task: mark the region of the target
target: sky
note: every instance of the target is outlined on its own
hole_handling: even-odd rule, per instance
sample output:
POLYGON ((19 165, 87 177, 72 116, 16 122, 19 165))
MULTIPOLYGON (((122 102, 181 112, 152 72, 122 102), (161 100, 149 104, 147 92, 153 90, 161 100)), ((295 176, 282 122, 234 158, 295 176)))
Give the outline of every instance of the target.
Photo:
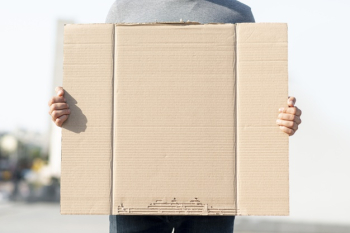
MULTIPOLYGON (((350 188, 349 184, 350 172, 350 112, 348 93, 350 85, 349 57, 350 51, 350 39, 348 11, 350 4, 349 0, 310 0, 306 1, 294 0, 266 0, 262 1, 250 0, 241 0, 251 7, 257 22, 287 22, 289 30, 289 95, 297 97, 297 106, 303 111, 301 124, 298 132, 290 138, 290 217, 279 217, 278 220, 295 221, 307 221, 345 224, 350 222, 348 211, 350 207, 350 188)), ((0 131, 10 131, 19 128, 46 133, 51 125, 47 103, 53 93, 52 82, 54 67, 56 23, 58 19, 71 20, 77 23, 104 23, 107 13, 113 1, 62 0, 58 1, 30 0, 32 1, 17 0, 4 2, 0 10, 0 25, 2 30, 0 40, 0 101, 1 105, 0 124, 0 131)))

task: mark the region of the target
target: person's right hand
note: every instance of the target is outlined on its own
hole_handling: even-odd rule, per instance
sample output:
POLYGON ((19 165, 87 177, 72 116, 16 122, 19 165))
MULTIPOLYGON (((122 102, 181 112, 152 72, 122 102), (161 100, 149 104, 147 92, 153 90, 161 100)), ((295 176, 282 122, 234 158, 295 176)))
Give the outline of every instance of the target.
POLYGON ((51 116, 53 121, 57 126, 61 127, 63 123, 63 122, 67 120, 70 113, 69 105, 66 103, 66 99, 64 97, 64 91, 62 87, 56 87, 55 90, 57 94, 57 96, 52 97, 48 103, 48 104, 50 108, 49 113, 51 116))

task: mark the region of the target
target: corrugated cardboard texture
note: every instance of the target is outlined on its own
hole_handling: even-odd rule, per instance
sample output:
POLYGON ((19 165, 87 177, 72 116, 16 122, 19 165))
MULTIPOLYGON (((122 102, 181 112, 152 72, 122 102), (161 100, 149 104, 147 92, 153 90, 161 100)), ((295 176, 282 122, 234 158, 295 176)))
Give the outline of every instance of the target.
POLYGON ((280 107, 286 107, 288 88, 287 24, 237 24, 237 137, 238 206, 240 215, 288 215, 289 211, 288 158, 289 136, 276 127, 276 118, 280 107))
POLYGON ((62 135, 61 207, 61 214, 109 214, 111 207, 111 172, 112 150, 112 109, 114 33, 114 25, 66 25, 64 35, 64 77, 63 84, 65 91, 65 97, 70 106, 71 114, 63 126, 62 135))
POLYGON ((203 25, 178 26, 170 25, 141 27, 143 26, 116 26, 116 43, 114 103, 115 112, 114 117, 114 193, 113 213, 157 214, 159 210, 152 205, 162 205, 162 214, 213 214, 220 211, 235 214, 235 137, 234 116, 235 118, 234 55, 235 25, 231 24, 203 25), (196 209, 191 205, 187 208, 183 205, 197 200, 208 207, 204 208, 198 204, 196 209))
POLYGON ((287 98, 287 29, 285 24, 239 24, 229 24, 189 25, 168 24, 138 25, 68 25, 65 30, 64 88, 68 93, 66 97, 69 104, 75 106, 68 121, 64 126, 62 146, 62 171, 61 214, 129 214, 194 215, 288 215, 288 136, 282 133, 275 123, 279 107, 285 106, 287 98), (81 131, 81 123, 85 120, 87 128, 81 131))

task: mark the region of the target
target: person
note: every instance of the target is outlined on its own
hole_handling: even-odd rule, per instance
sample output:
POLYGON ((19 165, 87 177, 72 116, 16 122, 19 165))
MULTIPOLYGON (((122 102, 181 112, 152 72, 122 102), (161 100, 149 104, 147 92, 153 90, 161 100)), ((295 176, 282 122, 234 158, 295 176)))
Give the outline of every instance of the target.
MULTIPOLYGON (((140 1, 130 0, 116 0, 111 7, 106 19, 106 23, 136 23, 167 22, 192 21, 202 23, 232 23, 255 22, 252 12, 249 6, 235 0, 144 0, 140 1)), ((174 227, 176 233, 193 233, 197 232, 204 233, 233 233, 235 216, 136 216, 110 215, 110 233, 150 233, 165 232, 170 233, 174 227)), ((298 130, 298 126, 301 122, 300 116, 302 111, 295 106, 296 101, 296 97, 288 97, 288 108, 280 108, 276 123, 280 128, 284 132, 291 136, 298 130)), ((62 87, 56 87, 57 96, 52 97, 49 102, 50 109, 49 112, 54 123, 60 127, 68 118, 70 113, 70 109, 64 98, 64 91, 62 87)))

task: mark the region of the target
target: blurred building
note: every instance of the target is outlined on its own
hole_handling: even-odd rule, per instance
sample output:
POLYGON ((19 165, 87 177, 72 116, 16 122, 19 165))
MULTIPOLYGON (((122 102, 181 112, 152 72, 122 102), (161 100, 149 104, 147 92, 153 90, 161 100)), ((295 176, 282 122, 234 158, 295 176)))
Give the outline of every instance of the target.
MULTIPOLYGON (((56 24, 56 44, 53 80, 51 90, 52 88, 52 96, 56 95, 54 89, 58 86, 62 86, 63 72, 63 39, 64 25, 74 23, 72 20, 58 20, 56 24)), ((49 150, 49 167, 52 177, 56 177, 59 178, 61 173, 61 129, 52 122, 50 122, 49 133, 50 137, 49 150)))
MULTIPOLYGON (((17 201, 59 201, 59 183, 61 164, 61 129, 50 122, 49 132, 43 134, 22 129, 18 129, 12 132, 0 132, 0 200, 9 199, 17 201)), ((52 82, 52 96, 55 95, 54 90, 56 86, 62 86, 63 66, 63 36, 64 24, 73 23, 73 21, 67 20, 58 20, 56 24, 56 34, 54 72, 52 82)))
POLYGON ((48 151, 48 139, 47 135, 41 133, 29 131, 22 129, 17 129, 12 132, 0 133, 0 201, 8 199, 18 201, 24 200, 31 195, 30 189, 35 186, 40 187, 51 184, 51 177, 47 170, 48 151))
POLYGON ((30 169, 34 160, 39 159, 43 161, 47 161, 48 157, 48 144, 47 135, 42 134, 37 132, 33 132, 22 129, 17 129, 12 132, 6 132, 0 133, 0 180, 11 180, 14 176, 17 171, 25 169, 30 169))

